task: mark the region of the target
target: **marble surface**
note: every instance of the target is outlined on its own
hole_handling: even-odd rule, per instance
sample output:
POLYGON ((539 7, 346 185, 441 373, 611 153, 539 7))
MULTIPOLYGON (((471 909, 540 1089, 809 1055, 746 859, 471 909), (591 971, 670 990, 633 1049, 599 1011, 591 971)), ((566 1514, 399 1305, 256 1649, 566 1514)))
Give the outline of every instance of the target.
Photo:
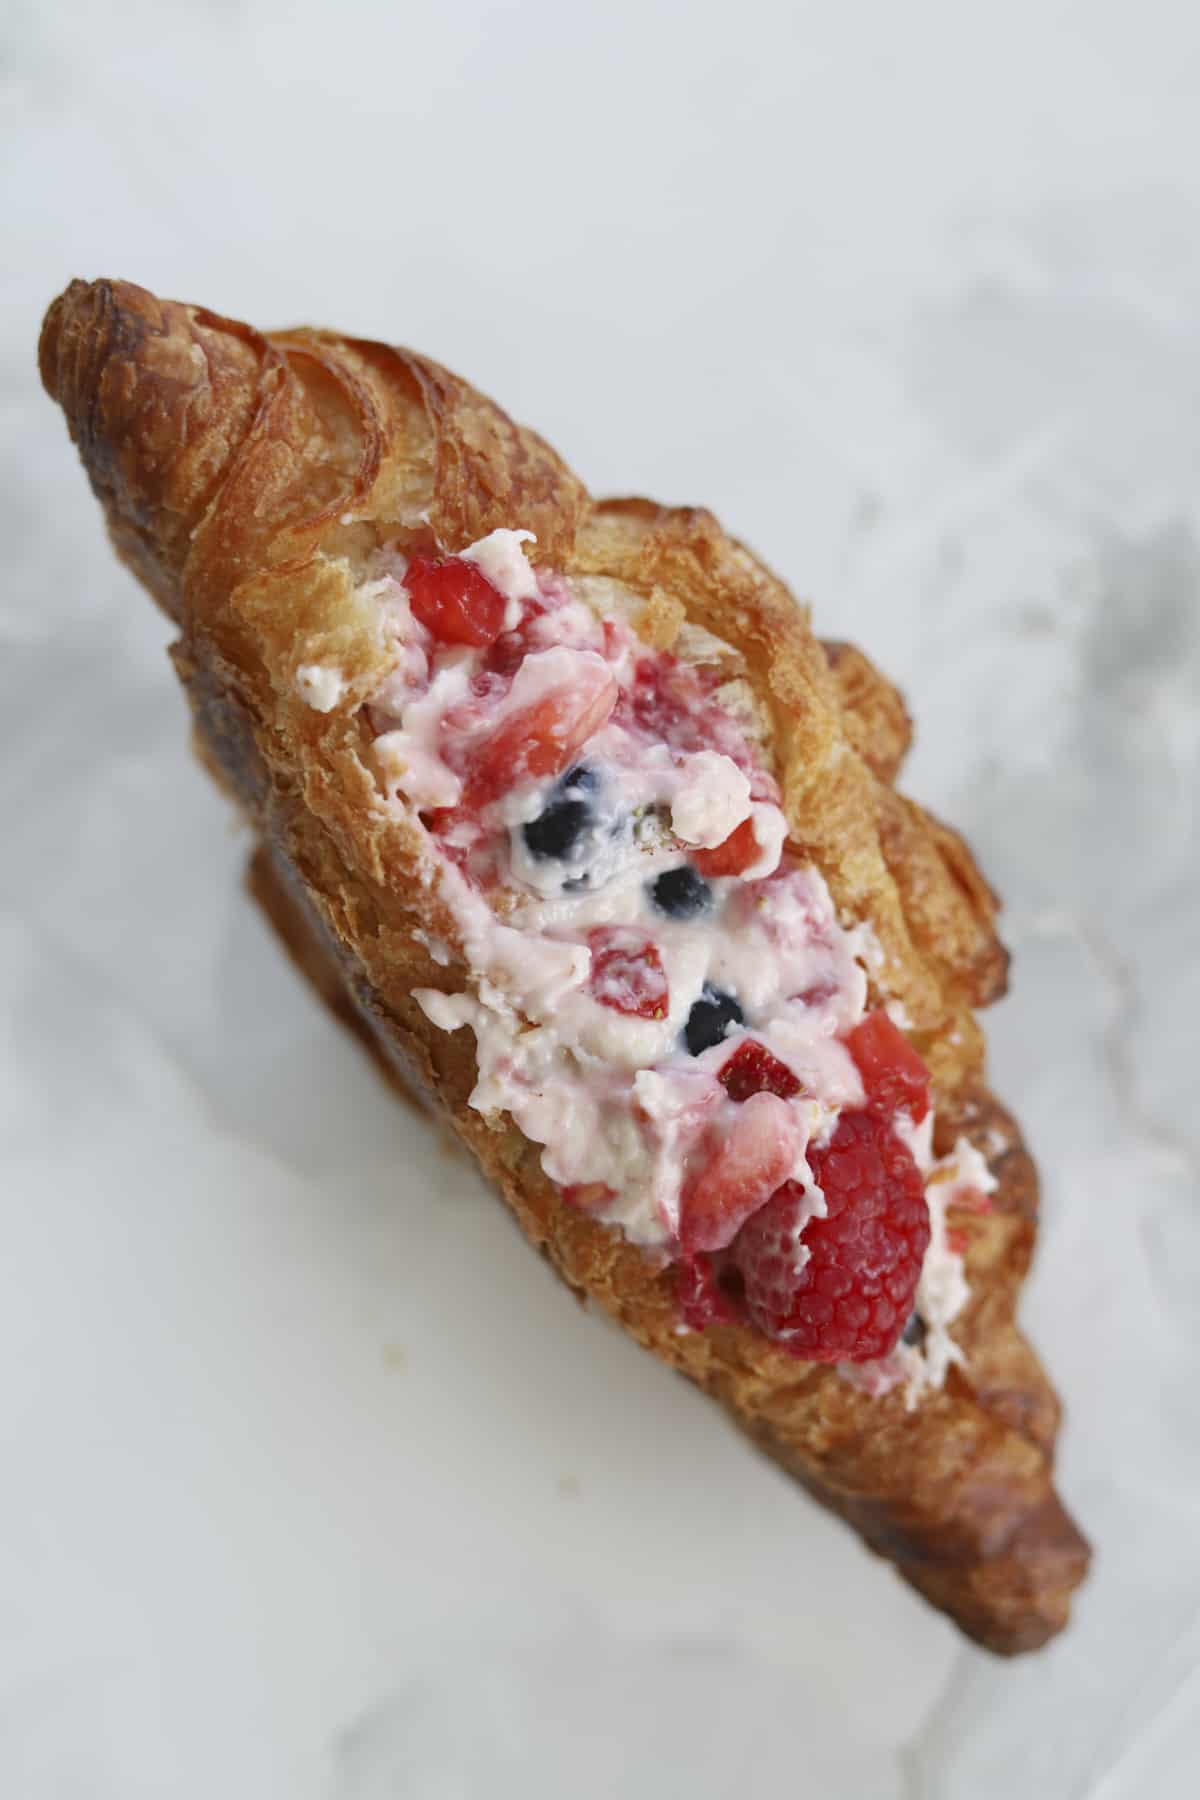
POLYGON ((1200 245, 1196 229, 1198 23, 1187 4, 677 4, 238 5, 35 6, 3 13, 2 517, 8 545, 0 665, 0 1199, 6 1240, 0 1325, 0 1791, 16 1800, 457 1800, 475 1796, 820 1794, 826 1800, 1113 1800, 1190 1795, 1200 1751, 1200 1153, 1197 781, 1200 741, 1200 245), (908 788, 968 831, 1006 901, 1016 986, 990 1020, 996 1084, 1023 1117, 1045 1173, 1045 1231, 1024 1314, 1068 1401, 1061 1484, 1099 1549, 1072 1631, 1045 1655, 1006 1666, 974 1651, 729 1433, 701 1400, 566 1300, 471 1173, 387 1095, 283 965, 238 886, 246 847, 189 757, 162 625, 112 560, 63 431, 31 371, 40 309, 71 275, 120 274, 264 323, 310 318, 417 344, 463 370, 556 441, 594 487, 707 502, 815 603, 823 630, 860 639, 904 685, 920 722, 908 788))

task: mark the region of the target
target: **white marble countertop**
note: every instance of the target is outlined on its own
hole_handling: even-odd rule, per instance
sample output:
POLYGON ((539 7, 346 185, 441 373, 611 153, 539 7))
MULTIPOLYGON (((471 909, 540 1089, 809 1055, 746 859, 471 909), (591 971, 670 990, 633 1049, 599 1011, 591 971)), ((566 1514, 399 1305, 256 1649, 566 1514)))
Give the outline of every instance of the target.
POLYGON ((379 5, 221 4, 34 7, 4 15, 1 511, 9 547, 0 662, 0 1197, 6 1242, 0 1324, 0 1792, 14 1800, 342 1800, 819 1794, 823 1800, 1171 1800, 1192 1792, 1200 1745, 1200 1118, 1196 1020, 1200 1012, 1200 247, 1196 229, 1200 24, 1187 4, 680 4, 379 5), (111 558, 61 424, 35 384, 32 357, 41 308, 71 275, 119 275, 265 323, 312 319, 416 344, 461 369, 558 444, 593 487, 708 503, 806 595, 827 634, 857 638, 906 687, 920 726, 907 786, 967 831, 1006 898, 1015 990, 990 1021, 996 1085, 1025 1121, 1045 1174, 1045 1231, 1024 1314, 1068 1401, 1061 1484, 1099 1550, 1071 1632, 1043 1656, 1003 1665, 972 1649, 732 1435, 703 1401, 565 1298, 477 1180, 386 1093, 285 967, 238 886, 245 846, 189 756, 162 625, 111 558))

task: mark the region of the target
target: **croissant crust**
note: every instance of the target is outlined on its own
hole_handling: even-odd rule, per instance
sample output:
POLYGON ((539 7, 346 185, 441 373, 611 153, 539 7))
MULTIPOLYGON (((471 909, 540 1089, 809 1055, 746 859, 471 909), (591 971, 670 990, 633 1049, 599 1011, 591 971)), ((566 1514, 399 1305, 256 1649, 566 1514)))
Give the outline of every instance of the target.
POLYGON ((118 551, 180 628, 172 656, 191 703, 200 755, 252 821, 261 841, 251 884, 299 965, 402 1085, 441 1110, 501 1190, 522 1229, 572 1288, 605 1308, 638 1340, 715 1397, 748 1435, 979 1643, 1004 1654, 1037 1647, 1063 1626, 1090 1552, 1051 1485, 1058 1400, 1014 1318, 1036 1231, 1037 1178, 1016 1124, 986 1088, 976 1009, 1003 993, 1008 959, 994 932, 995 899, 962 840, 893 788, 911 732, 901 697, 853 645, 820 643, 789 591, 706 511, 628 499, 595 501, 550 447, 449 371, 410 351, 306 328, 265 335, 199 307, 161 300, 128 282, 73 282, 48 310, 39 347, 43 383, 63 409, 118 551), (793 843, 820 868, 843 917, 871 925, 881 950, 872 986, 901 1006, 933 1075, 939 1152, 964 1135, 982 1151, 999 1183, 990 1214, 961 1213, 971 1300, 953 1328, 967 1363, 910 1409, 901 1390, 871 1398, 827 1366, 799 1363, 746 1326, 680 1334, 671 1276, 611 1229, 566 1206, 540 1170, 539 1151, 510 1122, 488 1123, 468 1106, 476 1065, 470 1032, 440 1033, 411 999, 414 987, 460 987, 462 966, 439 967, 422 946, 428 935, 456 944, 454 924, 420 876, 425 834, 382 804, 366 759, 367 729, 355 710, 388 671, 394 653, 357 586, 379 544, 457 550, 502 525, 536 532, 535 561, 576 576, 611 577, 643 597, 642 635, 666 643, 686 618, 739 651, 769 725, 769 746, 793 843), (349 680, 347 704, 321 715, 297 696, 296 671, 309 662, 336 662, 349 680))

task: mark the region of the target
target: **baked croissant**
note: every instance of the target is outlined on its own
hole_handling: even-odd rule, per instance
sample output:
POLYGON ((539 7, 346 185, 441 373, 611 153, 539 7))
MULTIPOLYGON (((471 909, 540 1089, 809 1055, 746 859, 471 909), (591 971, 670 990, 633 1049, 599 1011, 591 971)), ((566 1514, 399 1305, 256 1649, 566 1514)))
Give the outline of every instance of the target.
POLYGON ((597 502, 544 442, 438 364, 405 350, 307 329, 270 334, 120 282, 73 283, 48 309, 40 342, 41 379, 64 412, 119 553, 180 629, 172 656, 192 708, 199 754, 259 834, 252 886, 300 966, 399 1079, 440 1108, 565 1282, 714 1397, 755 1441, 978 1643, 1005 1654, 1038 1647, 1063 1626, 1090 1553, 1051 1485, 1059 1403, 1013 1315, 1036 1235, 1037 1177, 1016 1125, 987 1089, 975 1010, 1004 991, 1007 958, 994 932, 995 900, 962 840, 893 789, 911 732, 901 698, 853 646, 817 641, 805 608, 706 512, 626 499, 597 502))

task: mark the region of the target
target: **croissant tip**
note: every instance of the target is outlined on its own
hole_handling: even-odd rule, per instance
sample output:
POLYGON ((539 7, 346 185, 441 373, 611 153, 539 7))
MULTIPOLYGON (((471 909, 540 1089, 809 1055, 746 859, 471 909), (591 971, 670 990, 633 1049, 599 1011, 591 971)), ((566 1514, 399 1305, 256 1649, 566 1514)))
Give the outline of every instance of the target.
POLYGON ((102 319, 107 319, 109 336, 126 336, 120 329, 121 322, 144 314, 147 308, 158 304, 150 291, 129 282, 107 278, 88 280, 74 278, 50 304, 43 319, 38 348, 39 369, 43 385, 52 399, 62 402, 63 374, 66 358, 81 336, 102 319))

